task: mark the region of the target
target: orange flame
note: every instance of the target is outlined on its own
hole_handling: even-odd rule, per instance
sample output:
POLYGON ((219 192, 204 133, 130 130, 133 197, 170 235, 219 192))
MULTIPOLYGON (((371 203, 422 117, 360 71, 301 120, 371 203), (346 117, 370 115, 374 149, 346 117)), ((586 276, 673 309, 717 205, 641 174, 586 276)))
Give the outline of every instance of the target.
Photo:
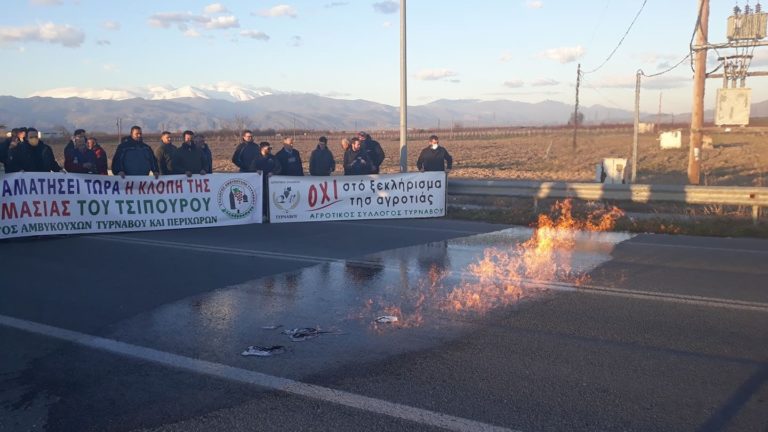
MULTIPOLYGON (((430 305, 443 312, 462 314, 467 313, 485 313, 493 309, 517 303, 523 299, 542 294, 543 289, 536 282, 550 282, 554 281, 581 284, 588 280, 588 276, 574 271, 572 267, 572 257, 576 244, 576 237, 579 231, 606 231, 612 229, 617 219, 624 213, 616 207, 591 213, 582 221, 573 216, 571 199, 556 203, 552 208, 552 216, 544 214, 539 216, 537 225, 530 239, 516 246, 510 251, 493 248, 486 249, 481 260, 468 266, 466 274, 458 286, 446 293, 440 289, 446 274, 433 265, 427 277, 410 298, 404 299, 403 304, 412 304, 405 313, 400 306, 389 305, 379 309, 386 314, 398 317, 398 322, 382 325, 397 328, 414 327, 423 324, 425 311, 430 305)), ((369 311, 374 307, 372 302, 367 305, 369 311)), ((375 329, 380 330, 382 326, 374 324, 375 329)))

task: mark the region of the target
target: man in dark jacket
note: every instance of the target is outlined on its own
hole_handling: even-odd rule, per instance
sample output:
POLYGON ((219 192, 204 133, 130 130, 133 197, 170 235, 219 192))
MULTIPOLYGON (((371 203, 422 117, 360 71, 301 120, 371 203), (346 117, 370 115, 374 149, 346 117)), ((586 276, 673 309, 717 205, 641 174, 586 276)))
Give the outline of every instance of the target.
POLYGON ((66 166, 66 162, 68 158, 73 158, 72 152, 76 149, 76 141, 78 137, 81 137, 85 143, 86 135, 86 131, 83 129, 76 129, 73 134, 72 138, 70 140, 66 145, 64 149, 65 163, 65 170, 70 171, 66 166))
POLYGON ((316 149, 311 153, 309 167, 310 175, 315 176, 329 176, 335 169, 335 160, 333 154, 327 146, 327 139, 325 136, 321 136, 316 149))
POLYGON ((131 128, 130 136, 123 138, 114 155, 112 161, 112 171, 123 178, 127 175, 148 175, 150 171, 154 173, 155 177, 159 177, 159 170, 156 158, 149 146, 142 141, 142 130, 138 125, 131 128))
POLYGON ((64 152, 65 160, 64 166, 66 171, 74 173, 91 173, 95 172, 96 166, 96 155, 87 148, 87 144, 85 136, 80 134, 75 134, 70 141, 72 147, 68 149, 66 147, 64 152))
POLYGON ((55 158, 51 147, 44 143, 41 139, 39 132, 34 128, 28 128, 28 140, 31 150, 31 167, 26 171, 35 172, 60 172, 61 168, 55 158))
POLYGON ((439 145, 439 139, 435 134, 429 137, 429 145, 421 151, 420 155, 417 161, 417 167, 419 171, 444 171, 449 172, 452 168, 453 159, 446 149, 442 146, 439 145))
POLYGON ((240 172, 248 172, 252 162, 260 153, 260 146, 254 142, 253 134, 251 130, 244 130, 242 133, 242 138, 240 143, 236 148, 231 161, 240 169, 240 172))
POLYGON ((93 173, 97 174, 106 175, 108 174, 108 169, 107 154, 105 150, 99 145, 97 139, 94 137, 88 137, 86 143, 89 151, 93 152, 95 160, 96 165, 93 173))
POLYGON ((183 132, 184 141, 178 149, 174 153, 172 161, 173 171, 174 174, 185 174, 190 176, 194 173, 206 174, 206 169, 207 161, 201 148, 193 142, 194 132, 188 130, 183 132))
POLYGON ((194 136, 193 141, 195 145, 201 149, 205 161, 204 168, 207 173, 213 173, 213 157, 212 152, 209 147, 205 140, 205 135, 199 134, 194 136))
POLYGON ((294 141, 292 137, 288 137, 283 140, 283 147, 275 156, 279 162, 282 170, 281 175, 290 176, 304 176, 301 157, 298 151, 293 148, 293 143, 294 141))
POLYGON ((163 131, 161 134, 161 144, 155 151, 155 155, 158 164, 158 168, 161 175, 168 175, 173 174, 173 156, 177 149, 177 148, 173 143, 171 132, 167 131, 163 131))
POLYGON ((345 153, 344 160, 345 175, 363 175, 372 174, 372 163, 367 153, 362 149, 360 139, 356 137, 351 139, 351 146, 345 153))
POLYGON ((16 128, 11 131, 11 136, 5 140, 0 145, 0 162, 4 163, 5 172, 9 173, 25 171, 30 170, 32 161, 31 156, 32 150, 26 138, 27 132, 26 128, 16 128))
POLYGON ((384 152, 379 142, 373 140, 369 134, 363 131, 359 131, 358 136, 361 143, 361 148, 369 157, 372 163, 371 174, 378 174, 382 163, 385 157, 384 152))
POLYGON ((264 141, 259 144, 260 152, 252 161, 248 171, 251 172, 262 172, 263 191, 262 195, 263 205, 263 216, 265 221, 268 221, 269 209, 269 193, 268 186, 269 182, 268 178, 273 175, 279 175, 281 172, 281 168, 280 163, 275 156, 271 154, 271 146, 269 142, 264 141))

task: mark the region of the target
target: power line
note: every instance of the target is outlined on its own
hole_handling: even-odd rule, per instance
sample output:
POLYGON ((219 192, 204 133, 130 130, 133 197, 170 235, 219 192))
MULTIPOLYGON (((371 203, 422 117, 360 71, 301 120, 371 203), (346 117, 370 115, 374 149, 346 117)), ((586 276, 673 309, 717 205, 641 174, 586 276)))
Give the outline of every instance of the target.
POLYGON ((617 51, 631 30, 633 26, 643 10, 648 0, 644 0, 640 8, 633 19, 626 31, 619 41, 617 45, 604 61, 596 68, 592 70, 584 73, 587 74, 594 73, 603 67, 612 57, 617 51))
POLYGON ((689 53, 679 61, 679 62, 663 71, 652 74, 649 75, 644 73, 641 68, 640 72, 642 76, 650 78, 662 75, 667 73, 675 69, 681 65, 690 57, 691 57, 691 53, 689 53))

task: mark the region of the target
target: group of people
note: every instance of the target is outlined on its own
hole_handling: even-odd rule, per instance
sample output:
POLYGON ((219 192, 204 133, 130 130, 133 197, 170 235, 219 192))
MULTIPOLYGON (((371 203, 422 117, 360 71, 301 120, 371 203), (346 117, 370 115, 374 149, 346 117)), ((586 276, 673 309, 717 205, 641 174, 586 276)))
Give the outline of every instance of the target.
MULTIPOLYGON (((123 177, 139 175, 204 174, 213 172, 212 152, 202 137, 189 130, 182 132, 183 142, 178 147, 174 144, 171 132, 165 131, 161 133, 161 145, 154 150, 142 140, 142 127, 132 126, 130 135, 122 138, 112 159, 111 166, 113 174, 123 177)), ((293 146, 294 140, 291 136, 284 139, 280 150, 273 156, 271 144, 265 141, 256 144, 252 131, 244 129, 231 161, 243 172, 261 172, 267 175, 304 176, 304 170, 300 153, 293 146)), ((42 142, 42 134, 34 128, 23 128, 12 129, 9 137, 0 144, 0 163, 4 163, 5 173, 22 172, 62 172, 50 146, 42 142)), ((68 172, 106 175, 108 171, 107 155, 94 136, 87 136, 85 129, 77 129, 64 149, 64 169, 68 172)), ((343 163, 343 175, 357 175, 378 174, 385 155, 381 145, 362 130, 355 137, 342 139, 343 163)), ((421 171, 451 171, 453 160, 447 150, 441 146, 436 135, 429 137, 429 146, 423 149, 417 161, 417 168, 421 171)), ((309 174, 313 176, 328 176, 336 171, 336 161, 326 139, 323 135, 310 155, 309 174)))
MULTIPOLYGON (((293 147, 294 139, 287 136, 283 141, 283 146, 276 154, 272 155, 272 148, 269 142, 263 141, 257 144, 251 130, 243 130, 241 140, 232 157, 232 162, 239 168, 240 172, 262 172, 269 175, 275 174, 291 176, 304 176, 301 154, 293 147)), ((361 131, 354 137, 341 139, 343 171, 343 175, 356 175, 379 174, 385 154, 379 142, 374 140, 368 133, 361 131)), ((429 137, 429 145, 422 150, 417 161, 417 168, 421 171, 448 171, 452 169, 453 159, 445 147, 439 145, 439 139, 435 134, 429 137)), ((313 176, 328 176, 336 171, 336 160, 328 145, 326 136, 320 136, 316 148, 310 153, 309 174, 313 176)))

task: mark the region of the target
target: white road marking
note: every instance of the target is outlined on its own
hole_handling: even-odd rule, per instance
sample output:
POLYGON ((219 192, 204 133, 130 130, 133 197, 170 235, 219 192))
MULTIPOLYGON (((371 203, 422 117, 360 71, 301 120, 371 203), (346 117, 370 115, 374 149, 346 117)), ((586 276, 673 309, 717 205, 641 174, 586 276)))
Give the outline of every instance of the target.
POLYGON ((623 244, 626 246, 636 246, 657 247, 666 248, 689 249, 712 251, 728 253, 765 254, 763 255, 768 255, 768 250, 743 249, 741 248, 731 248, 715 247, 691 245, 673 244, 654 243, 639 241, 634 241, 623 244))
POLYGON ((214 377, 336 404, 390 417, 453 431, 476 432, 521 432, 506 428, 463 418, 382 400, 266 374, 175 354, 55 327, 26 320, 0 315, 0 325, 23 331, 70 342, 86 347, 195 373, 214 377))
MULTIPOLYGON (((585 284, 579 285, 554 281, 547 281, 523 279, 519 281, 527 286, 557 291, 562 291, 627 298, 728 309, 768 312, 768 303, 726 299, 722 298, 648 291, 626 289, 585 284)), ((264 257, 282 260, 320 264, 326 263, 351 264, 366 266, 375 266, 380 269, 399 273, 402 269, 362 260, 354 260, 330 258, 255 250, 243 249, 146 239, 140 239, 122 236, 99 235, 86 237, 92 239, 146 245, 196 251, 246 256, 264 257)), ((467 272, 459 271, 449 273, 454 277, 458 277, 468 280, 476 279, 477 275, 467 272)))

